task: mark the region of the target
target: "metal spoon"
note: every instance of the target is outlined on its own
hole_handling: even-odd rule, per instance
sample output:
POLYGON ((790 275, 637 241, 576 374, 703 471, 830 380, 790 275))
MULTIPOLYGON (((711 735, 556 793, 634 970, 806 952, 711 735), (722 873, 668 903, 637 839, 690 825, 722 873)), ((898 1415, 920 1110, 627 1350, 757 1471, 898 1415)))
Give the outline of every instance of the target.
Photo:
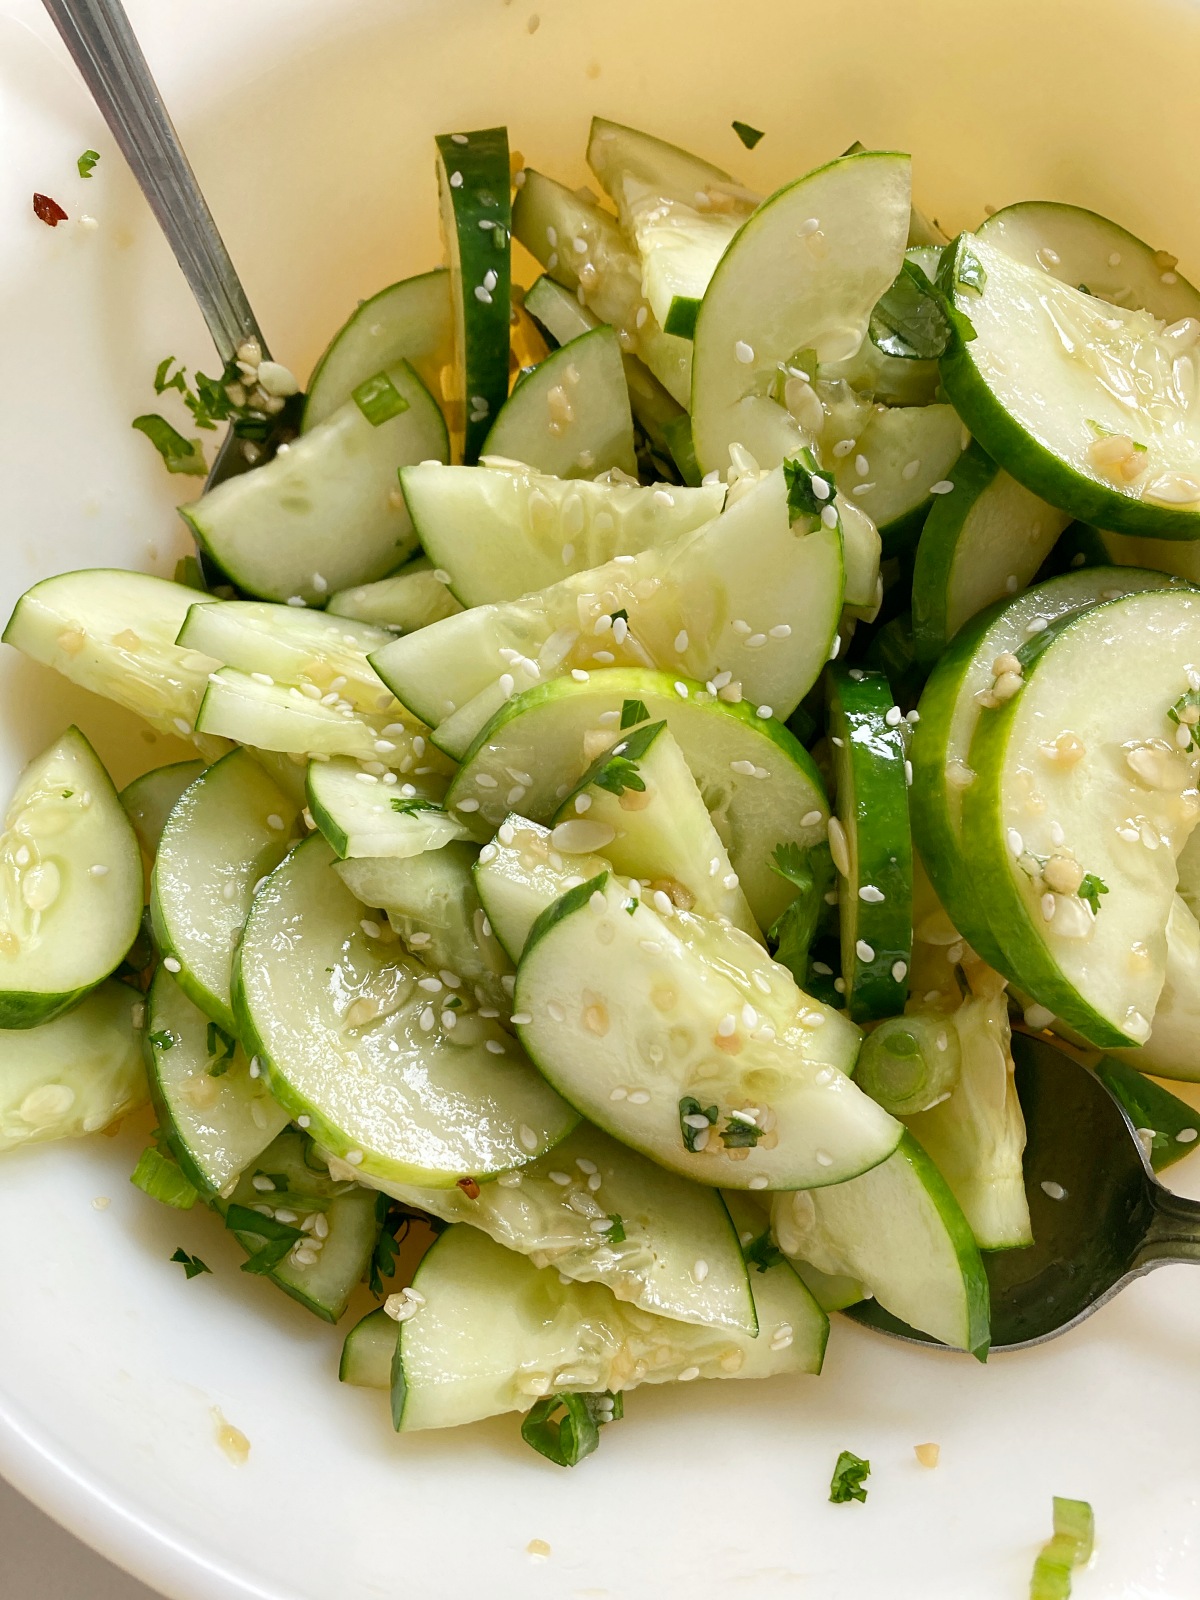
MULTIPOLYGON (((230 369, 245 342, 255 340, 266 360, 269 350, 120 0, 43 0, 46 7, 152 209, 200 308, 225 370, 230 369)), ((206 481, 206 490, 273 454, 277 444, 295 430, 296 404, 288 403, 256 451, 247 452, 231 427, 227 432, 206 481)))
MULTIPOLYGON (((1156 1178, 1133 1126, 1120 1104, 1092 1071, 1044 1040, 1016 1033, 1013 1039, 1016 1083, 1028 1130, 1024 1167, 1034 1235, 1032 1247, 984 1254, 991 1291, 992 1351, 1030 1347, 1066 1333, 1136 1278, 1163 1264, 1200 1261, 1200 1202, 1170 1193, 1156 1178)), ((849 1312, 860 1322, 913 1342, 935 1343, 870 1302, 849 1312)))

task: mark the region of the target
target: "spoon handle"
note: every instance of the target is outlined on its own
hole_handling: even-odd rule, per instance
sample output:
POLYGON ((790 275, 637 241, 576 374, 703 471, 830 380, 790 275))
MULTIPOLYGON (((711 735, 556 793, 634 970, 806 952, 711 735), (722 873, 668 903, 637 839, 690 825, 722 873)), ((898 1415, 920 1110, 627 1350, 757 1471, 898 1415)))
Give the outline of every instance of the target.
POLYGON ((45 7, 58 29, 154 213, 189 284, 225 366, 234 359, 238 347, 249 338, 257 339, 264 355, 268 353, 255 318, 120 0, 44 0, 45 7))
POLYGON ((1191 1262, 1200 1264, 1200 1202, 1173 1193, 1158 1183, 1149 1191, 1154 1215, 1138 1250, 1134 1271, 1143 1271, 1158 1264, 1191 1262))

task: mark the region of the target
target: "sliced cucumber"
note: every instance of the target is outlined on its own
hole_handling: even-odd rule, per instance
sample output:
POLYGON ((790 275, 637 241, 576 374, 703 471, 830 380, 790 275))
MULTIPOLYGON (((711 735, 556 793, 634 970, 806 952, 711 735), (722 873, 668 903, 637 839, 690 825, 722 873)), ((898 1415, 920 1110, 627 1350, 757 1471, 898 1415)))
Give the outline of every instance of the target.
POLYGON ((934 668, 921 698, 910 750, 913 772, 911 807, 914 838, 939 899, 954 925, 994 968, 1002 962, 999 947, 991 933, 974 884, 974 873, 963 839, 962 816, 964 794, 977 777, 969 761, 972 740, 984 708, 977 697, 988 692, 994 679, 993 664, 998 656, 1016 651, 1058 618, 1119 594, 1170 587, 1172 580, 1160 573, 1112 568, 1090 568, 1064 574, 993 607, 966 624, 934 668))
POLYGON ((294 1115, 305 1115, 322 1145, 369 1177, 439 1187, 509 1169, 547 1151, 570 1131, 578 1117, 534 1074, 507 1033, 475 1012, 444 1009, 440 1023, 428 994, 417 985, 426 972, 362 930, 360 905, 332 871, 332 852, 317 835, 299 845, 256 896, 239 951, 234 990, 240 1034, 248 1050, 259 1057, 275 1097, 294 1115))
POLYGON ((416 537, 394 477, 398 466, 427 459, 448 460, 449 444, 442 412, 413 369, 402 361, 378 376, 388 402, 376 411, 361 389, 319 425, 253 471, 229 479, 179 510, 204 550, 243 591, 263 599, 323 605, 330 593, 378 578, 399 566, 416 548, 416 537))
POLYGON ((935 660, 966 621, 992 603, 1026 589, 1071 518, 1029 492, 995 464, 977 444, 972 443, 947 473, 954 490, 935 499, 921 530, 913 576, 913 637, 921 660, 935 660))
POLYGON ((206 602, 194 589, 144 574, 112 569, 87 569, 44 579, 21 596, 4 631, 2 640, 81 686, 135 712, 161 732, 189 738, 211 672, 219 663, 195 650, 177 648, 175 640, 191 606, 206 602))
POLYGON ((451 767, 437 751, 430 751, 408 721, 389 721, 385 714, 354 713, 305 696, 297 687, 267 682, 229 667, 212 673, 197 719, 197 731, 217 734, 263 750, 318 757, 346 756, 417 775, 447 773, 451 767))
POLYGON ((111 980, 96 988, 73 1010, 35 1028, 0 1029, 0 1153, 28 1144, 95 1133, 140 1107, 148 1097, 141 1049, 142 1003, 139 995, 123 984, 111 980))
POLYGON ((529 1257, 537 1267, 550 1266, 573 1281, 603 1283, 619 1300, 664 1317, 714 1328, 732 1328, 753 1336, 758 1328, 741 1247, 720 1194, 676 1176, 585 1123, 549 1154, 494 1183, 483 1184, 474 1198, 458 1188, 433 1190, 388 1186, 388 1193, 449 1223, 470 1223, 507 1248, 529 1257))
POLYGON ((150 904, 155 940, 165 964, 191 1002, 230 1033, 235 1029, 231 1000, 232 960, 257 884, 279 864, 294 840, 299 810, 247 751, 235 750, 202 773, 178 801, 163 832, 152 873, 150 904))
POLYGON ((593 853, 559 851, 552 841, 551 830, 513 813, 501 825, 494 840, 481 849, 474 871, 476 890, 496 936, 514 964, 518 962, 531 931, 542 912, 573 887, 609 869, 608 861, 593 853))
POLYGON ((1062 282, 1126 309, 1145 309, 1169 324, 1186 317, 1200 317, 1200 293, 1177 272, 1175 259, 1166 252, 1153 249, 1112 221, 1086 209, 1057 202, 1036 201, 1015 203, 992 214, 977 231, 977 235, 1031 269, 1042 270, 1062 282))
POLYGON ((1176 883, 1175 859, 1196 822, 1197 754, 1180 748, 1168 712, 1187 696, 1200 658, 1200 594, 1166 591, 1127 595, 1058 620, 1017 652, 1022 672, 1009 699, 995 696, 978 723, 968 758, 977 778, 964 792, 963 827, 974 843, 973 868, 976 891, 1010 976, 1038 1002, 1101 1048, 1145 1044, 1165 974, 1165 931, 1176 883), (1070 889, 1093 885, 1097 909, 1070 889))
POLYGON ((806 996, 753 939, 725 924, 632 899, 621 883, 603 875, 570 891, 538 920, 518 965, 514 1015, 523 1045, 548 1080, 599 1126, 664 1165, 698 1181, 728 1188, 790 1188, 839 1182, 885 1159, 894 1149, 900 1126, 844 1076, 852 1069, 861 1035, 844 1017, 806 996))
POLYGON ((844 606, 869 621, 877 615, 883 596, 881 573, 882 544, 879 532, 871 518, 852 501, 839 494, 835 503, 841 523, 845 577, 844 606))
POLYGON ((673 144, 629 126, 593 116, 587 148, 587 162, 628 226, 625 211, 627 181, 653 189, 665 199, 693 203, 702 195, 710 204, 714 196, 729 195, 730 191, 752 202, 754 197, 738 186, 728 172, 673 144))
POLYGON ((805 848, 822 838, 828 818, 828 805, 817 769, 805 750, 776 719, 761 717, 747 705, 711 698, 696 685, 684 684, 686 699, 668 676, 641 671, 611 669, 580 683, 568 677, 533 689, 507 703, 469 753, 447 794, 446 804, 487 839, 513 808, 539 821, 549 821, 595 756, 618 739, 625 702, 641 703, 653 720, 665 720, 684 754, 760 928, 771 926, 795 895, 796 889, 771 868, 775 845, 792 841, 805 848))
POLYGON ((551 839, 557 848, 575 832, 582 832, 592 851, 602 851, 617 872, 664 891, 672 901, 701 915, 726 919, 756 939, 761 936, 727 853, 682 752, 664 720, 632 727, 609 751, 602 752, 560 807, 551 839))
POLYGON ((477 893, 471 872, 479 851, 475 845, 455 841, 417 855, 337 862, 338 875, 356 897, 369 907, 381 907, 408 948, 438 977, 424 979, 427 988, 440 982, 438 1006, 453 1005, 460 987, 483 1009, 506 1016, 510 1013, 513 965, 492 933, 477 893))
POLYGON ((620 482, 568 482, 515 465, 467 468, 420 465, 402 470, 401 481, 413 520, 427 551, 448 575, 453 593, 464 606, 477 606, 504 601, 556 584, 567 574, 588 571, 615 558, 666 544, 714 519, 722 509, 725 489, 720 485, 697 489, 650 486, 620 482))
POLYGON ((942 359, 942 382, 964 422, 990 456, 1033 493, 1082 520, 1132 535, 1188 539, 1200 536, 1200 478, 1195 465, 1200 445, 1200 414, 1195 371, 1200 327, 1192 319, 1167 327, 1150 312, 1111 305, 1013 257, 987 237, 964 235, 944 259, 942 276, 959 312, 969 320, 976 337, 958 337, 942 359))
POLYGON ((153 769, 134 780, 120 793, 120 800, 129 817, 143 852, 152 862, 168 817, 182 793, 204 770, 205 762, 196 760, 176 763, 153 769))
POLYGON ((908 969, 911 961, 913 870, 906 773, 906 747, 901 718, 884 675, 860 669, 832 669, 829 674, 829 728, 836 779, 837 828, 830 827, 831 849, 842 880, 839 895, 843 979, 849 1016, 859 1020, 882 1017, 903 1009, 908 991, 908 969))
POLYGON ((624 350, 637 354, 680 407, 688 405, 690 395, 691 343, 687 340, 664 332, 642 298, 640 261, 610 214, 573 191, 529 168, 512 208, 514 234, 557 282, 578 294, 584 306, 618 330, 624 350))
MULTIPOLYGON (((886 353, 869 332, 856 353, 842 361, 822 364, 819 371, 819 381, 826 383, 845 381, 861 394, 877 402, 903 407, 928 405, 936 399, 940 380, 937 360, 912 359, 886 353)), ((935 282, 942 252, 941 247, 913 246, 911 242, 905 253, 906 262, 916 265, 931 282, 935 282)))
POLYGON ((632 417, 619 341, 613 328, 602 326, 592 330, 554 351, 520 380, 498 414, 481 448, 481 454, 519 461, 559 478, 591 477, 616 467, 629 474, 636 473, 632 417))
POLYGON ((904 155, 864 152, 843 157, 782 189, 755 212, 720 261, 706 294, 695 327, 691 411, 695 453, 702 471, 727 469, 731 444, 742 444, 764 467, 776 466, 806 441, 796 421, 769 393, 781 367, 810 349, 822 363, 854 355, 866 335, 870 313, 903 265, 911 184, 910 159, 904 155))
POLYGON ((399 1327, 382 1305, 357 1322, 345 1338, 339 1369, 339 1381, 358 1387, 385 1389, 389 1387, 392 1364, 399 1336, 399 1327))
POLYGON ((295 686, 314 699, 330 694, 361 711, 400 714, 398 704, 386 691, 366 659, 369 653, 389 642, 390 636, 384 629, 306 609, 263 602, 223 602, 191 608, 176 642, 211 656, 244 674, 260 673, 286 686, 295 686))
POLYGON ((397 633, 410 633, 457 613, 463 608, 450 592, 444 574, 438 574, 428 557, 414 557, 394 575, 371 584, 344 591, 332 597, 326 610, 326 615, 343 616, 397 633))
POLYGON ((1200 585, 1200 543, 1188 540, 1139 538, 1089 529, 1079 525, 1083 538, 1090 547, 1087 560, 1153 570, 1182 578, 1193 584, 1200 585))
POLYGON ((511 302, 511 188, 508 137, 503 127, 437 136, 438 182, 443 237, 450 268, 455 357, 453 382, 446 395, 456 440, 462 440, 463 460, 473 462, 508 393, 511 302))
POLYGON ((942 1024, 957 1035, 960 1057, 959 1080, 949 1095, 929 1110, 903 1118, 952 1191, 981 1250, 998 1250, 1030 1245, 1033 1239, 1022 1166, 1026 1130, 1013 1076, 1007 997, 1003 991, 969 996, 942 1024))
POLYGON ((905 1133, 892 1158, 852 1181, 823 1189, 778 1196, 773 1205, 773 1228, 783 1251, 807 1261, 827 1273, 844 1275, 861 1281, 886 1311, 948 1345, 985 1358, 990 1338, 988 1281, 971 1230, 949 1188, 912 1134, 905 1133))
POLYGON ((470 837, 464 823, 444 812, 437 802, 416 791, 413 785, 396 786, 373 781, 356 762, 342 758, 309 764, 307 776, 307 802, 314 821, 339 858, 406 857, 441 848, 452 841, 470 837))
POLYGON ((547 274, 538 277, 524 296, 524 308, 554 345, 562 346, 600 325, 600 319, 561 284, 547 274))
POLYGON ((1165 931, 1166 947, 1164 980, 1155 1009, 1149 1039, 1137 1049, 1112 1052, 1119 1059, 1143 1072, 1179 1081, 1200 1082, 1200 1055, 1195 1047, 1200 1026, 1200 924, 1182 896, 1177 894, 1173 899, 1165 931))
POLYGON ((617 1301, 603 1285, 562 1281, 552 1269, 540 1270, 472 1228, 453 1227, 444 1232, 423 1259, 411 1287, 414 1311, 401 1321, 391 1377, 393 1421, 400 1431, 459 1425, 506 1412, 529 1410, 535 1400, 549 1393, 622 1391, 639 1385, 703 1377, 759 1377, 821 1370, 828 1321, 786 1263, 773 1267, 753 1285, 761 1333, 757 1339, 729 1329, 711 1329, 655 1316, 617 1301))
POLYGON ((22 772, 6 813, 0 841, 0 1029, 27 1029, 43 1024, 67 1010, 116 969, 138 935, 142 909, 143 864, 134 830, 107 774, 82 732, 72 727, 22 772))
MULTIPOLYGON (((294 1245, 266 1276, 279 1288, 322 1320, 335 1324, 340 1320, 357 1285, 367 1274, 380 1230, 375 1192, 333 1178, 320 1166, 309 1140, 292 1128, 284 1130, 243 1175, 227 1201, 219 1197, 213 1204, 224 1214, 231 1205, 264 1213, 275 1222, 302 1229, 294 1245), (324 1222, 306 1230, 302 1225, 320 1216, 324 1222), (264 1178, 273 1188, 263 1187, 264 1178)), ((253 1256, 274 1240, 247 1227, 235 1230, 239 1243, 253 1256)))
POLYGON ((238 1178, 287 1125, 289 1115, 273 1100, 262 1078, 251 1078, 247 1059, 234 1039, 223 1033, 193 1004, 170 971, 160 966, 148 994, 145 1051, 148 1078, 161 1129, 184 1175, 204 1195, 230 1194, 238 1178))
POLYGON ((309 381, 301 431, 309 432, 352 398, 354 390, 369 379, 405 360, 412 365, 427 389, 435 396, 440 395, 443 372, 453 359, 453 324, 449 273, 440 269, 393 284, 361 303, 333 339, 316 365, 309 381))
POLYGON ((1200 1135, 1200 1116, 1196 1109, 1127 1065, 1104 1057, 1095 1068, 1097 1075, 1124 1109, 1145 1147, 1156 1172, 1165 1169, 1189 1153, 1200 1135))
POLYGON ((933 488, 953 479, 953 469, 962 449, 963 428, 952 406, 932 404, 892 408, 873 406, 853 452, 833 457, 834 475, 840 492, 869 516, 878 527, 886 554, 913 546, 929 508, 938 501, 933 488))

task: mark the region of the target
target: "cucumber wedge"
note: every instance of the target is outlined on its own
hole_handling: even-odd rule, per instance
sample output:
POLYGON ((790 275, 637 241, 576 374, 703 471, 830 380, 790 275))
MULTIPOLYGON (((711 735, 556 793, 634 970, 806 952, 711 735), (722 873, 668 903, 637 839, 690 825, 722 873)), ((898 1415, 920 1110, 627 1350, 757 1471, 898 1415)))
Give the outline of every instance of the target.
POLYGON ((401 482, 413 521, 426 550, 449 577, 452 594, 466 607, 511 600, 558 583, 564 576, 599 567, 615 558, 663 545, 708 523, 722 511, 725 487, 665 488, 620 482, 568 482, 520 466, 491 464, 471 469, 423 464, 402 469, 401 482))
POLYGON ((900 715, 884 675, 860 669, 834 669, 829 672, 829 728, 836 785, 837 826, 830 828, 831 850, 842 880, 839 892, 842 968, 848 1014, 857 1021, 883 1017, 902 1010, 907 997, 912 945, 913 868, 906 773, 906 750, 900 715))
POLYGON ((936 498, 921 529, 913 575, 913 637, 921 660, 935 660, 966 621, 989 605, 1027 587, 1071 518, 1029 492, 995 464, 978 445, 973 442, 946 474, 953 491, 936 498))
POLYGON ((345 1338, 339 1369, 339 1381, 358 1387, 386 1389, 390 1386, 391 1369, 399 1334, 398 1326, 382 1305, 357 1322, 345 1338))
POLYGON ((507 1033, 469 1009, 437 1011, 418 982, 427 971, 361 930, 359 904, 332 870, 332 852, 316 835, 298 846, 255 897, 235 968, 234 1005, 246 1050, 258 1057, 275 1097, 294 1115, 304 1115, 320 1144, 370 1178, 438 1187, 511 1169, 547 1151, 570 1131, 579 1118, 531 1069, 507 1033))
POLYGON ((141 1048, 142 1003, 139 996, 125 985, 111 980, 95 989, 71 1011, 35 1028, 0 1029, 0 1153, 29 1144, 96 1133, 140 1107, 148 1097, 141 1048))
POLYGON ((1192 539, 1200 535, 1200 403, 1196 379, 1198 324, 1165 325, 1150 312, 1110 304, 1022 262, 985 237, 964 235, 943 260, 942 279, 960 314, 971 322, 975 338, 957 337, 942 359, 942 382, 964 422, 990 456, 1033 493, 1076 518, 1121 532, 1148 537, 1192 539))
POLYGON ((120 793, 120 800, 132 824, 145 856, 152 862, 169 815, 181 795, 204 770, 204 762, 197 760, 176 763, 153 769, 134 780, 120 793))
POLYGON ((617 872, 663 890, 674 902, 701 915, 725 919, 757 939, 761 936, 727 853, 677 741, 664 721, 637 725, 597 759, 559 809, 554 839, 570 838, 573 822, 583 818, 583 831, 594 851, 602 850, 617 872))
POLYGON ((285 686, 295 686, 314 699, 331 693, 357 710, 402 715, 400 707, 385 690, 366 657, 390 641, 387 630, 311 610, 262 602, 228 602, 192 607, 176 640, 182 647, 196 649, 245 674, 263 674, 285 686))
POLYGON ((915 1138, 907 1132, 889 1160, 849 1183, 777 1197, 773 1205, 772 1224, 781 1249, 831 1274, 843 1274, 864 1283, 880 1306, 909 1325, 949 1345, 985 1359, 990 1338, 988 1281, 972 1233, 951 1191, 915 1138))
POLYGON ((287 1125, 289 1115, 273 1100, 262 1078, 251 1078, 247 1059, 236 1041, 217 1027, 192 1003, 169 970, 160 966, 148 995, 144 1049, 151 1094, 163 1135, 186 1178, 205 1196, 231 1194, 238 1178, 287 1125))
POLYGON ((85 737, 73 727, 24 769, 6 812, 0 844, 0 1029, 25 1029, 44 1024, 73 1006, 117 967, 139 933, 142 908, 143 863, 133 828, 106 772, 85 737))
POLYGON ((1145 1144, 1145 1133, 1150 1133, 1148 1154, 1155 1172, 1164 1170, 1189 1153, 1200 1135, 1200 1116, 1196 1109, 1127 1065, 1106 1057, 1095 1068, 1097 1075, 1122 1106, 1145 1144))
POLYGON ((551 353, 519 381, 501 409, 482 446, 480 454, 519 461, 559 478, 591 477, 615 467, 631 475, 636 472, 632 417, 619 341, 612 327, 597 327, 551 353))
POLYGON ((513 964, 518 963, 530 933, 541 914, 570 889, 608 870, 610 863, 596 854, 556 849, 551 830, 513 813, 502 823, 494 840, 482 847, 474 871, 476 890, 494 932, 513 964))
POLYGON ((491 1015, 509 1016, 514 968, 492 933, 478 897, 472 873, 478 851, 476 845, 455 841, 417 855, 343 861, 336 864, 337 873, 354 895, 368 907, 382 907, 391 926, 414 955, 438 977, 425 979, 426 993, 439 984, 437 1005, 453 1004, 459 990, 491 1015))
POLYGON ((235 1030, 231 999, 233 956, 258 882, 277 867, 294 841, 299 810, 246 750, 235 750, 202 773, 178 801, 167 822, 156 857, 151 882, 150 907, 155 940, 164 963, 191 1002, 230 1034, 235 1030))
POLYGON ((605 874, 570 891, 538 920, 518 964, 514 1019, 528 1054, 551 1083, 598 1126, 672 1170, 701 1182, 732 1189, 794 1188, 838 1183, 887 1158, 899 1137, 899 1125, 844 1075, 853 1068, 861 1035, 844 1017, 806 996, 754 940, 725 924, 632 898, 625 887, 605 874))
POLYGON ((911 162, 906 155, 862 152, 840 158, 777 192, 752 215, 717 266, 695 325, 691 407, 694 448, 701 471, 726 471, 731 444, 741 444, 765 467, 774 467, 806 441, 797 423, 769 394, 780 369, 804 351, 814 351, 819 362, 836 361, 855 354, 865 338, 871 310, 903 266, 911 188, 911 162))
POLYGON ((309 764, 307 775, 307 801, 313 821, 340 858, 405 857, 439 849, 453 841, 471 837, 463 822, 445 813, 437 802, 408 784, 399 787, 375 781, 355 762, 341 758, 309 764))
POLYGON ((371 584, 342 591, 331 598, 325 614, 345 617, 398 633, 411 633, 458 612, 463 608, 450 592, 443 576, 439 575, 426 557, 415 557, 392 576, 371 584))
MULTIPOLYGON (((367 1274, 379 1233, 377 1197, 371 1190, 333 1179, 322 1167, 307 1137, 293 1129, 285 1129, 246 1171, 227 1200, 217 1197, 215 1208, 227 1217, 229 1207, 238 1206, 243 1212, 260 1211, 277 1223, 301 1230, 293 1246, 265 1276, 290 1297, 326 1322, 336 1324, 345 1312, 351 1295, 367 1274), (273 1188, 263 1187, 264 1178, 273 1188)), ((274 1242, 273 1236, 256 1233, 248 1227, 234 1229, 239 1242, 252 1257, 274 1242)))
POLYGON ((1101 1048, 1145 1044, 1164 979, 1167 923, 1177 879, 1175 861, 1197 819, 1197 753, 1180 747, 1168 712, 1187 697, 1200 655, 1200 594, 1165 590, 1114 599, 1051 624, 1017 652, 1022 671, 1015 693, 984 710, 972 740, 969 761, 977 779, 964 791, 963 832, 972 839, 975 887, 1010 977, 1042 1005, 1101 1048))
POLYGON ((461 441, 464 461, 472 463, 508 394, 511 302, 511 254, 510 165, 507 132, 503 127, 437 136, 437 174, 443 238, 450 269, 455 354, 452 383, 445 396, 456 442, 461 441))
POLYGON ((709 698, 705 690, 680 680, 687 696, 680 695, 671 677, 642 671, 609 669, 582 682, 567 678, 534 688, 508 702, 469 752, 447 793, 446 805, 487 840, 513 808, 537 821, 548 822, 595 757, 618 739, 625 702, 643 705, 652 720, 665 720, 683 752, 759 926, 769 928, 797 893, 770 865, 776 844, 793 841, 805 849, 824 836, 829 807, 817 769, 805 750, 780 723, 742 704, 709 698))
POLYGON ((1200 585, 1200 543, 1186 540, 1137 538, 1095 530, 1087 530, 1085 536, 1089 545, 1095 540, 1097 559, 1101 562, 1111 562, 1118 565, 1149 569, 1182 578, 1193 584, 1200 585))
POLYGON ((461 1425, 497 1414, 527 1411, 537 1399, 551 1393, 621 1391, 640 1385, 704 1377, 760 1377, 821 1370, 828 1327, 827 1318, 784 1262, 772 1268, 753 1285, 761 1333, 757 1339, 729 1329, 708 1329, 660 1317, 619 1303, 602 1285, 563 1282, 552 1269, 542 1270, 473 1229, 455 1226, 444 1232, 424 1257, 412 1284, 412 1312, 401 1321, 391 1376, 393 1422, 399 1431, 461 1425))
POLYGON ((255 470, 226 481, 179 510, 205 552, 246 593, 265 599, 323 605, 331 592, 382 577, 413 553, 417 541, 394 477, 398 466, 427 459, 448 460, 449 444, 442 412, 413 369, 403 361, 372 378, 324 421, 255 470))
POLYGON ((839 494, 834 501, 841 524, 845 578, 844 608, 870 622, 878 613, 883 595, 881 572, 882 545, 879 532, 872 520, 852 501, 839 494))
POLYGON ((1200 1055, 1195 1047, 1200 1023, 1200 924, 1181 895, 1174 896, 1166 927, 1166 951, 1164 981, 1153 1017, 1151 1033, 1145 1044, 1135 1049, 1111 1052, 1116 1058, 1143 1072, 1178 1081, 1200 1082, 1200 1055))
POLYGON ((1145 309, 1169 324, 1186 317, 1200 317, 1200 292, 1178 274, 1176 262, 1167 252, 1155 250, 1114 222, 1084 208, 1056 202, 1036 201, 1013 204, 989 216, 976 234, 1026 266, 1040 270, 1099 299, 1130 309, 1145 309))
POLYGON ((943 1023, 957 1034, 961 1062, 958 1082, 948 1096, 928 1110, 903 1118, 954 1194, 981 1251, 1027 1246, 1034 1242, 1022 1166, 1026 1130, 1013 1076, 1007 998, 994 974, 993 993, 969 996, 943 1023))
POLYGON ((912 548, 928 510, 940 499, 933 487, 953 480, 953 469, 962 449, 963 428, 952 406, 932 405, 891 408, 874 406, 853 450, 833 458, 834 474, 839 491, 870 517, 878 527, 885 555, 912 548))
POLYGON ((305 433, 331 417, 334 412, 352 398, 354 390, 375 375, 407 360, 431 394, 440 396, 442 373, 453 359, 453 321, 450 292, 450 275, 442 268, 392 285, 361 303, 333 339, 318 362, 309 381, 301 428, 305 433))
POLYGON ((161 732, 189 738, 210 674, 219 663, 195 650, 178 648, 174 642, 191 606, 207 602, 194 589, 144 574, 112 569, 87 569, 44 579, 21 596, 4 631, 3 640, 82 687, 136 713, 161 732))
POLYGON ((910 743, 913 783, 910 796, 913 833, 923 863, 954 926, 994 968, 1003 960, 981 906, 963 837, 962 812, 965 793, 977 777, 969 762, 971 743, 984 709, 977 696, 987 693, 994 679, 993 664, 999 655, 1015 652, 1057 619, 1119 594, 1168 588, 1173 581, 1164 574, 1142 570, 1090 568, 1064 574, 986 610, 964 626, 933 669, 919 703, 919 718, 910 743))
POLYGON ((753 1336, 758 1327, 741 1247, 724 1202, 715 1190, 687 1182, 584 1123, 548 1155, 499 1181, 481 1186, 475 1198, 458 1188, 434 1190, 388 1186, 386 1192, 449 1223, 467 1222, 510 1250, 529 1257, 537 1267, 552 1267, 573 1281, 602 1283, 620 1300, 657 1315, 714 1328, 732 1328, 753 1336), (619 1217, 621 1238, 616 1238, 612 1217, 619 1217))

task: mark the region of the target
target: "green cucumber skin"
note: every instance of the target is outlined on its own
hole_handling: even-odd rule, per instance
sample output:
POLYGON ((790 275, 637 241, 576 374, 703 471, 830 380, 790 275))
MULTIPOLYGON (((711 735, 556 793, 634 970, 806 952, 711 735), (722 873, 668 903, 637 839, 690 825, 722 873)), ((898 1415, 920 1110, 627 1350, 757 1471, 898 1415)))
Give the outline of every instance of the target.
POLYGON ((677 296, 672 300, 663 329, 665 333, 679 336, 689 339, 693 338, 697 319, 702 301, 694 298, 677 296))
POLYGON ((990 1343, 990 1288, 982 1257, 969 1224, 949 1186, 916 1138, 906 1130, 900 1145, 908 1161, 920 1174, 926 1190, 934 1199, 939 1213, 953 1242, 962 1272, 967 1298, 967 1350, 982 1362, 986 1362, 990 1343))
POLYGON ((443 197, 453 213, 460 255, 463 328, 463 393, 464 461, 469 464, 476 461, 487 435, 508 394, 511 288, 511 195, 507 130, 500 127, 456 135, 438 135, 436 144, 445 174, 443 197), (497 274, 490 304, 478 299, 475 293, 489 269, 497 274), (472 406, 472 396, 486 401, 486 410, 472 406), (462 184, 454 187, 449 179, 460 172, 462 184), (493 222, 494 228, 480 229, 480 221, 493 222), (493 244, 503 234, 503 248, 493 244))
MULTIPOLYGON (((71 1010, 89 994, 96 985, 89 984, 76 990, 60 994, 43 994, 35 992, 11 992, 0 994, 0 1030, 24 1030, 38 1027, 71 1010)), ((101 982, 112 974, 104 974, 96 982, 101 982)))
POLYGON ((913 639, 919 661, 936 661, 948 644, 946 600, 959 534, 976 501, 995 479, 1000 467, 973 441, 956 463, 950 475, 955 487, 954 494, 936 498, 927 513, 917 545, 912 587, 913 639))
MULTIPOLYGON (((941 383, 968 431, 1008 473, 1031 492, 1080 521, 1111 531, 1156 538, 1190 540, 1200 538, 1200 513, 1147 504, 1106 487, 1076 472, 1019 426, 993 396, 970 356, 970 341, 958 329, 940 364, 941 383)), ((948 281, 959 313, 969 319, 974 292, 956 288, 958 262, 972 235, 963 234, 943 259, 942 282, 948 281)))

